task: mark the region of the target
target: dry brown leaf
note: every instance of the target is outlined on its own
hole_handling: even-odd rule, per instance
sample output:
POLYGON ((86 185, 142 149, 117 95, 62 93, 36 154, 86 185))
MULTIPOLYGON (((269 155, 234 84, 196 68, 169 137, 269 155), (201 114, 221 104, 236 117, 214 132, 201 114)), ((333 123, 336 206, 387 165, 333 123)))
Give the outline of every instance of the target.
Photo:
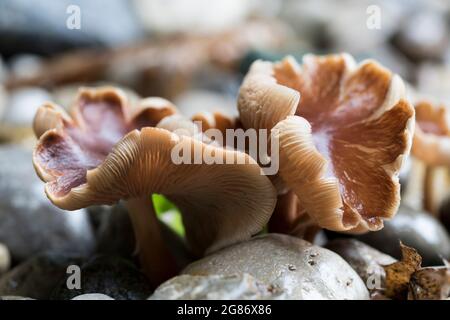
POLYGON ((438 267, 429 267, 423 268, 415 272, 411 277, 409 288, 408 299, 413 300, 444 300, 450 298, 450 268, 447 266, 442 266, 438 267))
POLYGON ((402 260, 383 267, 386 273, 386 285, 385 296, 394 299, 407 299, 409 284, 412 275, 421 268, 422 258, 415 249, 407 246, 400 242, 402 256, 402 260))

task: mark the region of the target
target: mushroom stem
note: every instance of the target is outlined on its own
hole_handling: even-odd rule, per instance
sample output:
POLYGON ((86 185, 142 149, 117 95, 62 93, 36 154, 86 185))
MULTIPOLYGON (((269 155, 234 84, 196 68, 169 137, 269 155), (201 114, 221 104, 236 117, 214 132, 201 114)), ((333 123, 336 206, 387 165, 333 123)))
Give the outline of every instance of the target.
POLYGON ((311 242, 313 241, 316 235, 321 228, 310 218, 306 211, 301 205, 297 197, 293 191, 289 191, 286 193, 278 196, 278 201, 268 226, 270 233, 280 233, 287 234, 301 238, 311 242))
POLYGON ((289 234, 293 227, 293 225, 297 219, 299 214, 301 214, 302 209, 299 208, 298 200, 296 196, 292 191, 288 191, 288 192, 284 194, 278 195, 277 203, 272 216, 268 224, 269 232, 276 233, 280 233, 289 234))
POLYGON ((144 274, 149 278, 150 282, 156 286, 177 274, 177 268, 175 260, 165 243, 153 205, 151 197, 143 197, 141 198, 134 198, 128 199, 125 203, 131 218, 136 240, 136 248, 144 274))
POLYGON ((295 228, 291 230, 289 234, 305 240, 309 242, 313 243, 318 233, 322 228, 318 226, 318 224, 312 220, 310 216, 304 211, 303 211, 302 215, 299 217, 296 223, 296 227, 295 228))
POLYGON ((424 183, 424 199, 423 208, 434 216, 438 218, 438 213, 439 207, 445 198, 450 184, 450 180, 448 172, 448 168, 444 166, 434 166, 428 165, 425 170, 424 183))
POLYGON ((410 207, 417 210, 423 210, 425 189, 426 164, 422 161, 416 158, 412 157, 411 160, 411 171, 409 177, 407 181, 405 190, 402 196, 402 201, 410 207))

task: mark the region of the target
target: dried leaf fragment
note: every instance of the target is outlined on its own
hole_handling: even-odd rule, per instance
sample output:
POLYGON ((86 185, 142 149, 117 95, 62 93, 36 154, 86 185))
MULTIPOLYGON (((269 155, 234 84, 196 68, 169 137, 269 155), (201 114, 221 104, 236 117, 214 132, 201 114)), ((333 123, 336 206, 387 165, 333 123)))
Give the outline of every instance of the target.
POLYGON ((386 273, 386 285, 385 296, 394 299, 400 299, 402 300, 407 298, 408 289, 411 278, 412 275, 421 268, 422 258, 415 249, 407 246, 400 242, 402 256, 402 260, 383 267, 386 273))
POLYGON ((445 300, 450 298, 450 267, 440 266, 438 267, 429 267, 423 268, 415 272, 411 277, 409 288, 408 299, 413 300, 445 300))

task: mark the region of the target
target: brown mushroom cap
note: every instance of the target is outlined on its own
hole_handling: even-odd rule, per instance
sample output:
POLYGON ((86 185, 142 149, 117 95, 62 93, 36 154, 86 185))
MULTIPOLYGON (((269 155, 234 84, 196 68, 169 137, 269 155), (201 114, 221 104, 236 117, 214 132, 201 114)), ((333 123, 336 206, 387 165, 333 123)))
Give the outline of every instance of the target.
POLYGON ((157 123, 163 115, 170 113, 173 107, 165 104, 143 103, 135 111, 129 107, 119 91, 108 88, 95 89, 82 89, 71 118, 45 105, 38 113, 35 124, 36 133, 41 135, 34 152, 33 161, 37 172, 46 185, 46 192, 50 200, 60 208, 71 210, 98 204, 111 204, 123 199, 146 197, 154 193, 164 194, 179 207, 182 213, 188 242, 197 253, 216 250, 232 243, 246 239, 261 230, 268 220, 274 208, 276 197, 274 189, 267 177, 261 175, 260 168, 254 160, 244 153, 228 150, 204 143, 190 137, 177 135, 165 129, 148 127, 137 130, 143 124, 157 123), (235 164, 174 164, 170 154, 175 146, 191 147, 191 159, 199 149, 203 154, 212 154, 221 159, 236 159, 235 164), (46 120, 57 126, 42 133, 46 120))
POLYGON ((435 105, 427 101, 420 101, 415 104, 416 118, 416 125, 411 154, 429 165, 450 165, 450 130, 449 115, 444 105, 435 105))
POLYGON ((176 132, 178 136, 179 135, 197 138, 198 140, 203 140, 204 136, 195 123, 180 114, 173 114, 173 115, 166 117, 160 121, 157 125, 158 128, 165 129, 172 132, 176 132))
POLYGON ((200 122, 202 126, 202 132, 210 129, 218 129, 224 136, 227 129, 236 129, 236 119, 230 115, 219 111, 210 112, 204 111, 206 112, 200 112, 195 114, 191 117, 192 121, 196 122, 200 122))
POLYGON ((414 157, 417 166, 423 166, 423 171, 417 170, 412 172, 413 179, 409 181, 407 187, 409 200, 415 200, 424 199, 420 207, 433 214, 437 215, 440 204, 446 196, 450 182, 448 166, 450 165, 450 132, 449 115, 445 105, 433 103, 421 97, 415 99, 416 125, 411 153, 414 157), (422 187, 423 194, 412 193, 417 190, 418 186, 422 187))
POLYGON ((373 61, 365 61, 358 66, 350 55, 343 54, 324 56, 305 55, 301 67, 293 58, 289 57, 278 63, 255 61, 240 90, 239 105, 240 119, 246 128, 263 128, 272 129, 272 138, 279 138, 279 150, 280 174, 287 186, 295 192, 301 204, 318 225, 331 230, 359 232, 382 229, 383 219, 392 217, 398 208, 400 197, 398 174, 404 156, 409 153, 414 125, 414 109, 405 99, 404 87, 401 79, 373 61), (298 103, 299 92, 302 97, 298 103))

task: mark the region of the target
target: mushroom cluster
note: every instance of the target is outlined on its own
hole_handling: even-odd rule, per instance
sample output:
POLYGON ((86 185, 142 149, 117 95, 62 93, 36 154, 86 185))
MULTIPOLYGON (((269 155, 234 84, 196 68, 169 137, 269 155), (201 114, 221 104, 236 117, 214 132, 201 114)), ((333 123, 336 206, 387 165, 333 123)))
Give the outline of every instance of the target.
POLYGON ((188 119, 181 115, 175 106, 165 99, 153 97, 131 102, 121 90, 109 87, 81 88, 69 115, 62 107, 47 102, 35 115, 34 130, 38 140, 33 156, 33 162, 37 173, 44 182, 47 196, 58 207, 68 210, 103 204, 110 205, 122 200, 128 209, 134 230, 141 266, 151 281, 156 285, 178 273, 173 259, 163 240, 151 198, 153 194, 163 194, 180 209, 188 246, 198 257, 249 239, 269 224, 270 230, 309 238, 319 228, 356 233, 380 230, 383 226, 383 220, 391 218, 398 208, 400 195, 398 174, 404 158, 410 150, 414 125, 414 109, 405 98, 403 82, 400 78, 373 61, 367 61, 358 65, 348 54, 324 56, 306 55, 301 66, 291 56, 277 63, 258 61, 254 62, 241 87, 238 100, 239 119, 220 113, 200 112, 188 119), (279 173, 269 179, 263 172, 256 159, 245 153, 212 140, 193 123, 199 120, 204 131, 213 127, 223 133, 228 129, 268 129, 268 138, 279 141, 279 148, 270 150, 272 160, 275 152, 279 154, 279 173), (215 159, 236 159, 232 164, 227 161, 207 163, 173 161, 174 148, 188 151, 183 156, 193 160, 198 153, 213 155, 215 159))
MULTIPOLYGON (((157 126, 161 121, 178 112, 170 102, 160 98, 146 98, 131 106, 123 93, 117 89, 105 87, 94 89, 81 89, 69 116, 62 108, 52 104, 46 104, 40 108, 35 117, 34 130, 39 139, 33 155, 33 162, 38 175, 46 184, 45 190, 49 199, 57 206, 69 211, 93 205, 112 204, 124 199, 132 221, 142 267, 150 280, 156 284, 176 274, 176 266, 162 239, 150 196, 155 193, 164 195, 180 208, 186 232, 187 241, 193 252, 201 255, 249 238, 261 230, 268 221, 275 205, 276 193, 269 179, 260 173, 260 166, 245 153, 222 148, 185 135, 180 135, 157 126), (176 164, 172 161, 171 150, 178 144, 192 148, 189 157, 194 157, 194 150, 225 158, 230 157, 240 160, 237 165, 176 164)), ((172 129, 179 129, 176 125, 172 122, 172 129)))

